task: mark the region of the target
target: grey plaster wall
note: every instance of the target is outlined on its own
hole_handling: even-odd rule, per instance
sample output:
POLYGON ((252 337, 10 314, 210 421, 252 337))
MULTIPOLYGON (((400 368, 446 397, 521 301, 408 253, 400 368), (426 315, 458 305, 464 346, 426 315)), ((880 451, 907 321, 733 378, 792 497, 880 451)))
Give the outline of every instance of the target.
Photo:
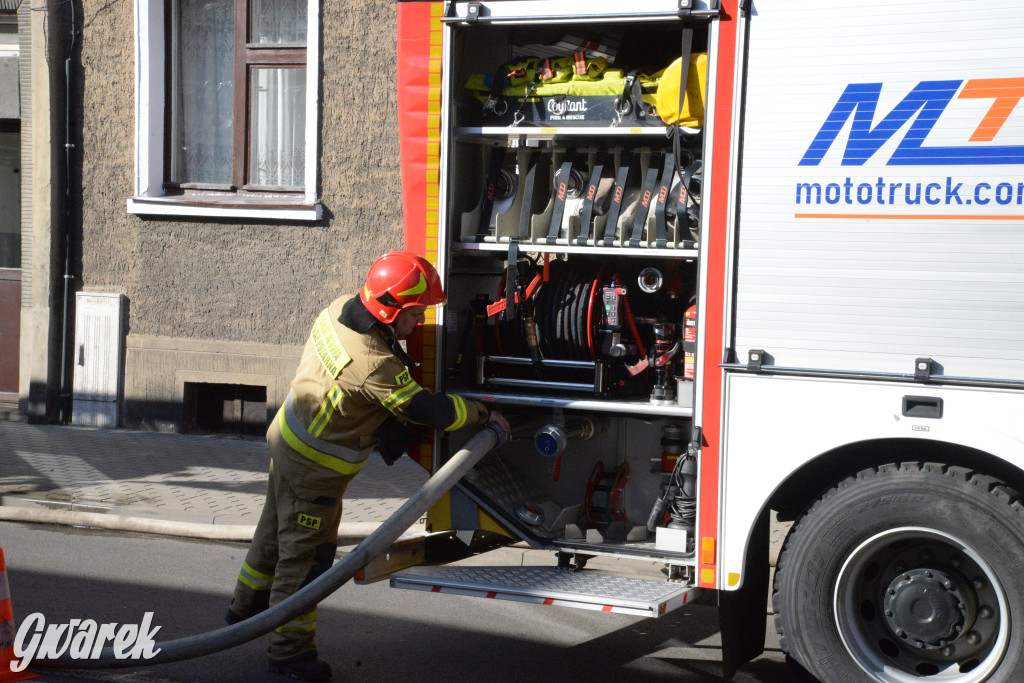
POLYGON ((0 119, 19 119, 21 114, 20 109, 19 74, 19 58, 14 56, 0 56, 0 119))
POLYGON ((402 246, 402 231, 395 80, 396 48, 396 6, 392 0, 354 0, 323 4, 321 14, 321 79, 319 193, 326 215, 321 223, 144 218, 126 213, 126 199, 134 190, 134 21, 132 0, 82 0, 83 29, 79 43, 81 65, 73 84, 74 185, 81 186, 80 196, 71 196, 76 217, 76 289, 122 292, 128 300, 123 424, 136 428, 175 430, 188 421, 182 414, 182 383, 203 381, 267 386, 268 412, 271 416, 284 398, 312 319, 329 300, 360 285, 370 263, 379 253, 402 246))
POLYGON ((180 339, 218 340, 283 345, 301 344, 317 311, 336 294, 356 289, 372 259, 384 250, 401 247, 402 237, 395 80, 396 46, 396 6, 391 0, 360 0, 323 4, 321 15, 321 106, 320 193, 327 217, 321 224, 140 218, 126 213, 126 199, 133 191, 134 107, 133 9, 131 0, 84 0, 84 26, 81 39, 81 81, 77 90, 82 105, 79 287, 89 290, 117 290, 129 297, 129 333, 180 339))

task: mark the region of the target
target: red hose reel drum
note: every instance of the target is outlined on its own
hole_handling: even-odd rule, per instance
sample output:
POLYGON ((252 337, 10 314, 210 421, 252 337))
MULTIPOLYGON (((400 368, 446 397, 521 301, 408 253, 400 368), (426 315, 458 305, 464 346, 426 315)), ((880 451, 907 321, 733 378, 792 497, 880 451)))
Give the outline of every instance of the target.
POLYGON ((624 505, 623 491, 629 476, 628 464, 623 463, 614 470, 606 471, 599 460, 595 465, 588 481, 584 504, 584 521, 587 528, 603 528, 616 521, 627 521, 624 505))

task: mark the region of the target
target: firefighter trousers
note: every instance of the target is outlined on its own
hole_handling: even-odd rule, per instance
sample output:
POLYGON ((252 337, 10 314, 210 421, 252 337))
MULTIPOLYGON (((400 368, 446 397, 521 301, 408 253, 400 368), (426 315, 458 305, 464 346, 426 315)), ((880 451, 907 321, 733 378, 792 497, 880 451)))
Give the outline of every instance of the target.
MULTIPOLYGON (((283 601, 329 569, 336 555, 343 494, 354 475, 342 475, 311 461, 292 449, 283 441, 275 418, 267 434, 271 460, 266 501, 251 544, 239 574, 231 604, 232 618, 247 618, 283 601)), ((310 610, 270 633, 268 654, 271 659, 285 659, 308 652, 315 652, 316 608, 310 610)))

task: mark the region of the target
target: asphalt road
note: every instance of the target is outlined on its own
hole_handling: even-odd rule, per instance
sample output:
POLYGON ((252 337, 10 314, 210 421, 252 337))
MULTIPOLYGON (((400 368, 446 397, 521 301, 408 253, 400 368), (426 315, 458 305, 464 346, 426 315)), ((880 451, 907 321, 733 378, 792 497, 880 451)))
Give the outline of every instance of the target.
MULTIPOLYGON (((318 623, 320 655, 334 667, 334 680, 430 682, 437 681, 649 681, 695 682, 720 680, 720 650, 716 607, 698 602, 658 619, 392 589, 386 581, 367 585, 347 584, 320 605, 318 623)), ((138 623, 147 611, 154 612, 153 624, 160 626, 157 642, 220 628, 233 583, 247 546, 43 526, 0 523, 0 545, 5 551, 16 620, 41 611, 49 624, 89 618, 99 622, 138 623)), ((265 671, 265 638, 201 659, 143 668, 58 674, 41 671, 43 681, 207 681, 284 682, 265 671)), ((733 680, 739 683, 790 681, 769 617, 765 614, 769 640, 766 654, 743 667, 733 680)))

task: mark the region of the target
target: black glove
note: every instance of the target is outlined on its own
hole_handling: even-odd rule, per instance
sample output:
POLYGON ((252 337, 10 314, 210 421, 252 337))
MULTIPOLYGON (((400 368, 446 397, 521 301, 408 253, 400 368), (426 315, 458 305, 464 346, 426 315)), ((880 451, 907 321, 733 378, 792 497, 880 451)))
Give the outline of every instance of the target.
POLYGON ((377 449, 388 466, 394 464, 402 455, 406 453, 412 443, 425 440, 427 436, 427 428, 417 425, 408 425, 393 416, 389 416, 380 429, 377 449))

